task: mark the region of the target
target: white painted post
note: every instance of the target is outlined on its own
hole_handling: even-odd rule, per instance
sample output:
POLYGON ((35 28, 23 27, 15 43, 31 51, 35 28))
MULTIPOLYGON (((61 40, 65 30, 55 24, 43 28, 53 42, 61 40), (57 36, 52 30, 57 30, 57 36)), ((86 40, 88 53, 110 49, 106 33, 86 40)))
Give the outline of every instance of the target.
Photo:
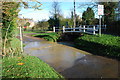
POLYGON ((22 32, 22 27, 20 25, 20 36, 21 48, 21 53, 23 53, 23 43, 22 32))
POLYGON ((95 36, 95 26, 93 26, 93 33, 95 36))
POLYGON ((84 27, 83 32, 85 32, 85 25, 84 24, 83 29, 84 27))
POLYGON ((81 25, 78 27, 80 28, 79 31, 81 31, 81 25))
POLYGON ((53 32, 55 32, 55 27, 53 27, 53 32))
POLYGON ((63 25, 63 34, 65 31, 65 27, 63 25))

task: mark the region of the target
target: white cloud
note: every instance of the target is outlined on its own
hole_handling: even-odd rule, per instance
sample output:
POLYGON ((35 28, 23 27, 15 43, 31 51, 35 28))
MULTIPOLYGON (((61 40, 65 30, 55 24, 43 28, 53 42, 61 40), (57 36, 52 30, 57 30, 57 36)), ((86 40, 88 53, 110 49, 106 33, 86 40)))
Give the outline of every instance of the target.
MULTIPOLYGON (((29 12, 26 11, 26 13, 24 14, 23 12, 25 11, 23 10, 23 12, 21 11, 19 14, 22 14, 22 17, 24 17, 24 18, 30 18, 30 19, 33 18, 34 21, 48 20, 50 16, 50 14, 48 10, 40 10, 40 11, 30 11, 30 10, 28 10, 29 12), (23 13, 23 14, 22 13, 23 13)), ((70 10, 65 10, 63 11, 64 12, 63 15, 64 17, 70 17, 71 16, 71 11, 70 10)), ((80 15, 80 17, 82 16, 82 13, 78 12, 77 10, 76 14, 80 15)))
POLYGON ((49 12, 46 10, 38 10, 40 11, 36 10, 38 11, 32 11, 28 13, 28 11, 26 14, 22 14, 22 12, 18 13, 20 14, 21 13, 23 17, 24 15, 24 18, 33 18, 34 22, 35 21, 41 20, 40 21, 44 19, 49 19, 49 12))

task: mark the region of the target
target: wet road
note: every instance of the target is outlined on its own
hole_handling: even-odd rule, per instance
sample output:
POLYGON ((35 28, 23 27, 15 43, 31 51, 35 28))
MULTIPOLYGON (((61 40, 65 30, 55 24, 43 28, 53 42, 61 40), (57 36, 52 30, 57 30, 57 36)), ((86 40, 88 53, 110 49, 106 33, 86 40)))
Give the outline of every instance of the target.
POLYGON ((47 63, 57 71, 65 77, 68 78, 118 78, 118 67, 119 69, 118 61, 116 60, 106 58, 99 56, 91 55, 91 54, 84 51, 82 51, 72 47, 56 43, 46 41, 43 39, 41 39, 33 37, 28 36, 24 36, 24 43, 27 45, 24 48, 25 53, 29 54, 33 56, 37 56, 38 57, 47 63))

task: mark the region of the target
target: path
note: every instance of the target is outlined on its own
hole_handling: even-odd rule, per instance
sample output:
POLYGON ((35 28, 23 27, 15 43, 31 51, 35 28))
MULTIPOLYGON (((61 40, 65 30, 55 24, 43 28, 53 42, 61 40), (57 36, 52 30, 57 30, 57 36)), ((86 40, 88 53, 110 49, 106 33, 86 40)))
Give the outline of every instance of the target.
POLYGON ((42 39, 28 36, 24 36, 24 42, 26 45, 25 49, 24 47, 25 53, 35 56, 36 56, 41 59, 47 63, 57 71, 61 74, 67 78, 117 78, 119 76, 118 74, 118 70, 119 64, 118 66, 118 61, 111 59, 106 58, 99 56, 92 55, 86 52, 76 49, 72 47, 60 44, 49 42, 42 39))

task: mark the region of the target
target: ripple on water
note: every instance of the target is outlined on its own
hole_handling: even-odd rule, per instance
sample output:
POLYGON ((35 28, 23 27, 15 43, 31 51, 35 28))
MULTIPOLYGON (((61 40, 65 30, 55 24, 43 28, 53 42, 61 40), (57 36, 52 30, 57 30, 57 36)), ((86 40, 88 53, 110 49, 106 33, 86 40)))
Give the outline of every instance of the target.
POLYGON ((32 42, 26 43, 28 44, 24 47, 25 53, 27 53, 31 55, 39 57, 41 59, 53 67, 59 72, 66 77, 71 78, 98 78, 103 77, 101 78, 107 77, 114 78, 118 76, 117 74, 118 68, 118 63, 117 61, 106 58, 100 57, 101 56, 87 55, 89 54, 85 52, 74 48, 72 47, 67 46, 59 44, 48 42, 42 41, 44 42, 40 41, 42 42, 32 42))

